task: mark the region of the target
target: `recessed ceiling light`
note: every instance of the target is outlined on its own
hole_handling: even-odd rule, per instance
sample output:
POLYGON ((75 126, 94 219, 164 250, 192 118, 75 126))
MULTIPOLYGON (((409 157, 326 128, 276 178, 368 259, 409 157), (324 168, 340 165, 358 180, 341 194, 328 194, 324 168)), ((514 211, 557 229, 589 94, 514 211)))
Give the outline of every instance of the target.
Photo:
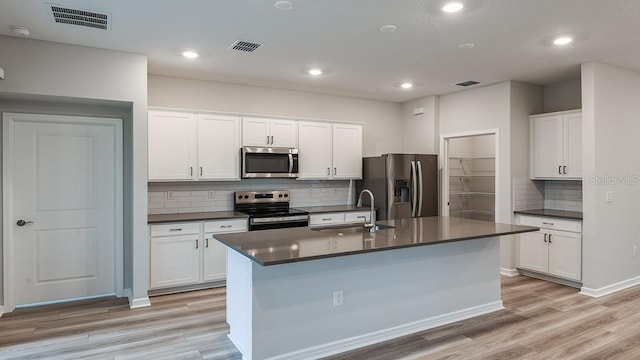
POLYGON ((413 84, 408 82, 407 82, 400 84, 400 87, 404 89, 409 89, 413 87, 413 84))
POLYGON ((386 33, 390 33, 396 31, 397 27, 395 25, 391 25, 385 25, 379 28, 381 29, 378 29, 382 32, 386 33))
POLYGON ((442 7, 442 11, 449 13, 454 13, 459 11, 463 9, 464 7, 464 5, 460 2, 448 2, 450 3, 447 3, 442 7))
POLYGON ((471 43, 464 43, 466 44, 462 44, 458 46, 461 49, 470 49, 474 47, 475 45, 471 43))
POLYGON ((321 75, 323 72, 322 70, 317 68, 312 68, 314 69, 310 69, 308 72, 310 75, 317 76, 321 75))
POLYGON ((552 42, 556 45, 566 45, 572 42, 574 40, 570 37, 565 36, 557 38, 552 42))
POLYGON ((282 0, 280 1, 276 1, 274 4, 275 7, 280 10, 292 10, 293 8, 293 3, 290 1, 282 0))
POLYGON ((14 26, 10 26, 10 29, 13 34, 18 36, 27 37, 30 35, 30 29, 26 28, 27 27, 18 26, 12 25, 14 26))
POLYGON ((181 54, 185 57, 191 59, 197 58, 200 55, 196 52, 192 51, 185 51, 181 54))

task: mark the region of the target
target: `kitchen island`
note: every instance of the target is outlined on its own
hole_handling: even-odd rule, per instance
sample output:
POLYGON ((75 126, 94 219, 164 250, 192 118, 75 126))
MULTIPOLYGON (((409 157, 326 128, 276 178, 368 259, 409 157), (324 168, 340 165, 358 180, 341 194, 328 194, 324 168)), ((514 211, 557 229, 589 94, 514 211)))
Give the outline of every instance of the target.
POLYGON ((317 358, 342 352, 479 315, 503 309, 500 293, 500 271, 499 236, 534 231, 538 228, 447 217, 427 217, 384 221, 378 223, 394 227, 372 233, 359 227, 325 228, 295 228, 260 231, 238 234, 223 234, 214 236, 227 246, 227 321, 231 327, 229 336, 245 359, 288 359, 317 358))

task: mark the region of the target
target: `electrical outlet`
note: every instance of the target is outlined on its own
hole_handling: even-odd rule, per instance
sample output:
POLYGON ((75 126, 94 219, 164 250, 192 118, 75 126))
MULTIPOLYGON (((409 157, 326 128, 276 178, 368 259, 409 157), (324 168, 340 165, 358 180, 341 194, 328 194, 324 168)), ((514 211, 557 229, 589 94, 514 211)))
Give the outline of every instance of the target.
POLYGON ((175 198, 175 192, 173 191, 167 191, 167 199, 170 200, 174 200, 175 198))
POLYGON ((639 246, 635 245, 633 247, 632 253, 635 258, 638 254, 638 247, 639 246))
POLYGON ((337 290, 339 291, 334 291, 333 296, 333 306, 339 306, 343 305, 344 299, 343 291, 341 290, 337 290))
POLYGON ((208 191, 208 199, 214 199, 215 197, 215 191, 211 190, 213 191, 208 191))
POLYGON ((608 202, 613 202, 614 198, 613 197, 613 192, 611 191, 606 191, 605 196, 605 201, 608 202))

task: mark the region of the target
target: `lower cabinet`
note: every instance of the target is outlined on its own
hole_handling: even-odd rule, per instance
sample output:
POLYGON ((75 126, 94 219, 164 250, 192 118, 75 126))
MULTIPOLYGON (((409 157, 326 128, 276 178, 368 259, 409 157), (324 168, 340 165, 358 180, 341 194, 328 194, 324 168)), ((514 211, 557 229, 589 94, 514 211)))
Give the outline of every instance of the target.
POLYGON ((518 215, 515 221, 520 224, 540 227, 540 232, 524 233, 519 235, 519 268, 581 282, 582 255, 581 221, 518 215))
POLYGON ((359 223, 370 222, 370 211, 353 211, 349 212, 343 212, 321 213, 309 214, 309 226, 337 225, 344 224, 359 223))
POLYGON ((224 280, 226 276, 226 247, 213 238, 213 234, 237 232, 243 232, 248 230, 247 219, 225 219, 200 222, 188 222, 150 225, 150 289, 154 289, 190 285, 220 280, 224 280))

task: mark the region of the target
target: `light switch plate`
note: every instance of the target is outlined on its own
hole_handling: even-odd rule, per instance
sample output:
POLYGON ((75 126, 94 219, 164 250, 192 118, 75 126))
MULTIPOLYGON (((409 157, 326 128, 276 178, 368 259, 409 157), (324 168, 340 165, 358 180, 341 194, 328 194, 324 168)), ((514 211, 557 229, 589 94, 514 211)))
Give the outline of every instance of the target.
POLYGON ((613 202, 613 192, 611 191, 606 191, 605 196, 605 201, 608 202, 613 202))

